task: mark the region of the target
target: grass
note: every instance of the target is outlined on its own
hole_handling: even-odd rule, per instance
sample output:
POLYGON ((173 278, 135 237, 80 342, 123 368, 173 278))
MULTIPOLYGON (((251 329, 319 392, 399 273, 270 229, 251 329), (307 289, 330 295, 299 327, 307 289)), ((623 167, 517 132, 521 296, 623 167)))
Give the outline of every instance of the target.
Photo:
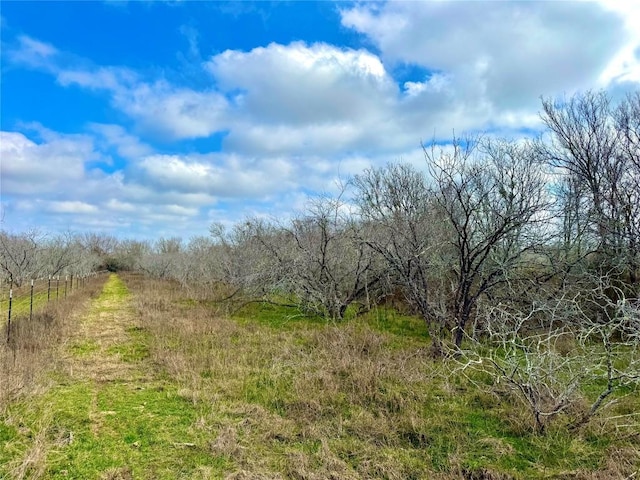
MULTIPOLYGON (((568 474, 574 478, 615 478, 620 472, 637 470, 640 456, 634 443, 638 439, 631 429, 605 427, 597 421, 576 434, 559 425, 544 436, 534 434, 527 414, 515 399, 479 389, 476 383, 486 382, 487 378, 467 378, 456 373, 447 362, 435 362, 429 357, 422 321, 384 309, 338 324, 302 317, 294 310, 267 304, 251 304, 231 319, 216 313, 210 306, 185 305, 179 290, 164 291, 161 283, 133 282, 143 327, 149 332, 151 357, 164 368, 167 376, 179 382, 184 396, 203 409, 205 423, 234 432, 230 475, 245 471, 266 478, 405 478, 558 478, 568 474), (621 461, 619 467, 607 463, 616 455, 621 461)), ((631 391, 615 408, 637 409, 639 394, 631 391)))
POLYGON ((545 435, 536 435, 522 406, 481 374, 460 375, 450 363, 431 359, 421 321, 383 308, 338 324, 305 317, 293 309, 267 304, 248 304, 232 318, 217 310, 215 301, 190 301, 187 293, 168 283, 131 275, 122 278, 113 275, 67 342, 64 364, 50 376, 56 383, 38 395, 11 402, 0 419, 0 472, 11 478, 44 478, 153 479, 157 478, 430 479, 603 479, 630 476, 640 469, 639 433, 628 415, 638 411, 640 394, 630 389, 616 404, 578 431, 569 431, 562 422, 550 426, 545 435))
POLYGON ((67 346, 60 355, 67 357, 55 374, 56 384, 42 394, 11 402, 0 417, 0 434, 4 443, 0 451, 0 478, 167 478, 216 478, 227 461, 223 455, 212 454, 208 444, 211 432, 197 427, 198 409, 179 392, 176 384, 149 373, 147 335, 133 322, 129 291, 119 277, 112 275, 79 323, 79 328, 72 334, 67 346))
MULTIPOLYGON (((31 293, 31 287, 28 282, 20 287, 14 287, 12 290, 12 299, 11 303, 12 311, 12 318, 24 317, 29 315, 31 311, 36 312, 40 311, 58 301, 64 300, 73 295, 83 288, 78 287, 75 281, 73 287, 69 279, 65 290, 65 281, 61 280, 57 287, 55 279, 53 279, 50 288, 47 280, 39 280, 34 283, 33 296, 31 293)), ((0 311, 4 317, 4 321, 8 319, 9 297, 9 287, 3 284, 0 299, 0 311)))
POLYGON ((45 303, 35 310, 30 320, 28 311, 12 315, 10 343, 6 344, 7 326, 4 322, 0 331, 0 414, 11 400, 45 389, 48 382, 47 376, 61 359, 55 348, 69 336, 69 329, 73 327, 76 314, 84 309, 89 299, 97 295, 105 278, 95 277, 88 280, 82 288, 76 289, 68 297, 46 303, 46 295, 44 299, 45 303))
MULTIPOLYGON (((97 389, 90 383, 74 382, 68 386, 57 388, 33 402, 17 405, 10 412, 10 418, 20 418, 22 426, 30 431, 22 436, 23 442, 12 441, 11 449, 26 452, 32 443, 30 439, 40 434, 38 428, 43 429, 49 450, 43 453, 44 478, 96 478, 110 471, 127 471, 134 478, 197 478, 198 464, 219 471, 225 462, 223 458, 217 458, 195 444, 207 446, 201 439, 207 433, 194 428, 197 417, 195 409, 172 389, 162 384, 145 384, 144 388, 125 383, 114 383, 104 388, 97 389), (39 420, 49 414, 55 421, 40 427, 39 420)), ((9 459, 3 459, 5 465, 14 466, 12 473, 18 471, 9 459)), ((17 458, 25 458, 24 453, 17 458)))

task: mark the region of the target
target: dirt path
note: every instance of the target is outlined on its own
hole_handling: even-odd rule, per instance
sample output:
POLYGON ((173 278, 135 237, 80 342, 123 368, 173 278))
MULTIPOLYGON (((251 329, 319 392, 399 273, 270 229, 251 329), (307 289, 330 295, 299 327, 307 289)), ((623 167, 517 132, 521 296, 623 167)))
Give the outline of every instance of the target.
POLYGON ((0 478, 104 479, 217 478, 225 462, 210 455, 205 433, 196 427, 198 417, 194 407, 177 394, 177 386, 157 371, 148 359, 148 336, 138 325, 129 290, 117 275, 111 275, 105 285, 102 293, 94 302, 63 350, 64 366, 61 372, 54 372, 56 385, 45 394, 12 406, 0 421, 0 443, 7 441, 4 450, 0 449, 0 478))

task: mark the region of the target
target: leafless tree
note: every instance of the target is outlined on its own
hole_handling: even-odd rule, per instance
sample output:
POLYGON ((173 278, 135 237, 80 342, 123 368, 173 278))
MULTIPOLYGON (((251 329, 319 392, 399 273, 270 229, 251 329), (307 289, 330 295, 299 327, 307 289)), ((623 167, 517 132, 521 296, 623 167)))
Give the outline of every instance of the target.
POLYGON ((350 305, 359 302, 364 306, 370 296, 375 296, 382 277, 376 270, 377 264, 368 247, 361 242, 358 232, 360 225, 350 211, 348 205, 340 198, 321 197, 311 201, 306 211, 286 224, 274 225, 260 224, 254 231, 261 245, 263 254, 271 260, 262 266, 268 266, 275 275, 272 282, 280 291, 292 294, 291 301, 298 302, 303 309, 336 320, 342 319, 350 305))
POLYGON ((172 278, 184 283, 184 264, 182 257, 183 247, 181 238, 176 237, 166 238, 162 237, 154 242, 150 251, 146 252, 140 262, 140 268, 145 272, 153 276, 160 278, 172 278))
POLYGON ((281 253, 286 241, 283 233, 279 227, 273 223, 259 218, 252 218, 236 224, 231 229, 227 229, 220 224, 213 224, 210 229, 216 248, 218 275, 219 281, 233 288, 231 295, 243 294, 246 298, 255 299, 265 299, 271 295, 283 292, 282 280, 284 276, 283 269, 286 269, 281 253))
POLYGON ((526 256, 543 243, 541 235, 549 202, 543 166, 529 147, 507 142, 484 142, 480 144, 477 139, 454 139, 449 150, 432 145, 423 148, 434 183, 433 192, 434 199, 450 229, 453 255, 451 262, 455 284, 452 302, 452 310, 454 318, 453 341, 459 347, 464 337, 465 328, 480 297, 491 293, 496 287, 507 283, 515 272, 523 269, 523 263, 532 258, 526 256))
POLYGON ((481 370, 496 379, 491 388, 498 392, 515 394, 531 412, 535 430, 542 434, 550 422, 564 412, 574 410, 573 416, 568 422, 574 429, 587 422, 602 408, 613 393, 626 387, 640 385, 640 306, 636 300, 625 298, 623 290, 619 292, 620 300, 612 301, 609 294, 610 287, 615 289, 607 275, 587 282, 592 288, 583 290, 577 294, 566 292, 554 298, 541 298, 527 311, 505 304, 483 303, 479 313, 488 334, 487 340, 463 351, 457 359, 462 370, 481 370), (591 405, 579 412, 584 388, 588 385, 604 385, 597 397, 591 399, 591 405), (595 309, 588 305, 606 306, 596 310, 605 313, 606 317, 592 315, 595 309), (506 392, 500 385, 506 385, 506 392))
POLYGON ((113 270, 135 271, 140 269, 140 263, 143 257, 151 252, 151 245, 145 241, 126 239, 122 240, 119 240, 113 251, 109 256, 109 267, 113 270))
POLYGON ((44 239, 40 248, 41 272, 46 275, 57 276, 63 274, 72 274, 77 272, 76 265, 80 264, 85 253, 83 247, 71 233, 65 233, 48 239, 44 239))
POLYGON ((588 225, 588 233, 597 255, 590 255, 591 262, 598 260, 603 271, 616 271, 618 279, 628 284, 632 290, 637 290, 638 286, 640 215, 639 155, 638 133, 640 121, 639 93, 631 94, 615 108, 606 92, 586 92, 562 102, 543 100, 542 118, 549 129, 549 135, 540 139, 536 144, 538 154, 567 177, 566 184, 573 185, 566 205, 571 205, 571 216, 583 227, 588 225))
POLYGON ((629 268, 630 283, 636 286, 636 295, 640 293, 640 242, 640 90, 628 95, 624 101, 620 103, 613 114, 616 127, 618 131, 620 144, 619 151, 624 163, 625 172, 623 182, 619 190, 622 197, 620 201, 622 205, 622 230, 626 239, 627 257, 629 268))
POLYGON ((5 279, 12 285, 20 286, 24 281, 32 278, 36 278, 41 274, 42 266, 40 259, 40 251, 44 236, 36 230, 32 230, 21 234, 11 234, 0 230, 0 268, 5 279))
POLYGON ((412 309, 424 319, 438 350, 441 327, 446 326, 447 316, 446 308, 442 308, 442 290, 446 288, 447 267, 442 265, 441 248, 445 238, 424 174, 408 164, 390 164, 383 168, 371 169, 355 176, 352 182, 356 189, 355 198, 363 224, 362 241, 385 261, 386 267, 386 276, 392 289, 398 289, 412 309))

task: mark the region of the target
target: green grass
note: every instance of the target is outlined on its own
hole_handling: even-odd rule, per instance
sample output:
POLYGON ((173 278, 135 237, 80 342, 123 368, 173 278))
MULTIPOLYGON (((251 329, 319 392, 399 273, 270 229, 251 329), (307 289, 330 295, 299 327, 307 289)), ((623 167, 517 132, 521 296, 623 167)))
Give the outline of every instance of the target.
POLYGON ((129 297, 130 293, 126 285, 118 275, 114 274, 110 274, 100 294, 95 300, 89 314, 91 316, 101 313, 118 313, 123 309, 122 302, 129 297))
MULTIPOLYGON (((535 434, 528 414, 520 402, 508 395, 497 396, 489 393, 495 381, 479 371, 471 380, 451 370, 446 363, 424 364, 424 368, 442 369, 441 374, 407 385, 400 374, 379 380, 374 392, 360 391, 356 401, 340 387, 333 395, 322 395, 310 385, 308 390, 296 388, 297 378, 306 375, 307 364, 301 358, 297 369, 295 357, 285 361, 292 367, 276 374, 266 361, 263 370, 254 371, 245 381, 242 399, 248 403, 261 405, 275 415, 294 422, 299 430, 305 430, 305 422, 293 406, 306 404, 314 393, 330 415, 315 417, 316 423, 325 423, 325 428, 342 433, 327 441, 329 446, 353 471, 367 472, 367 464, 401 463, 394 470, 403 472, 404 478, 424 478, 424 472, 452 472, 459 468, 466 472, 495 472, 522 479, 551 478, 572 472, 588 473, 605 467, 612 448, 632 448, 633 440, 623 438, 617 441, 618 432, 602 430, 600 434, 573 432, 567 429, 568 420, 549 427, 545 435, 535 434), (339 430, 330 418, 340 418, 339 430), (376 424, 386 426, 377 431, 376 424)), ((345 330, 345 335, 380 335, 381 348, 409 352, 417 346, 426 346, 428 338, 424 324, 420 319, 398 313, 390 309, 376 309, 363 316, 346 321, 336 327, 345 330)), ((275 343, 286 349, 292 344, 305 346, 317 353, 319 345, 309 338, 309 331, 334 327, 288 315, 272 306, 258 305, 240 318, 244 327, 267 326, 269 330, 259 329, 264 344, 275 343)), ((636 390, 619 391, 620 402, 628 409, 640 404, 640 396, 636 390)), ((356 372, 338 371, 336 375, 347 385, 356 372)), ((291 443, 290 447, 313 457, 313 453, 291 443)), ((253 348, 264 349, 266 345, 254 344, 253 348)), ((355 341, 348 348, 357 348, 359 342, 355 341)), ((281 356, 275 356, 274 362, 283 361, 281 356)), ((324 368, 319 361, 315 368, 324 368)), ((206 378, 215 381, 215 374, 206 378)))
POLYGON ((95 352, 99 349, 99 345, 93 340, 87 340, 83 341, 77 342, 69 346, 69 349, 72 354, 80 357, 89 355, 95 352))
POLYGON ((138 327, 131 327, 127 329, 127 331, 129 337, 128 341, 111 346, 106 351, 106 353, 119 355, 122 360, 129 363, 139 362, 145 359, 149 356, 149 349, 147 339, 147 335, 143 330, 138 327))
POLYGON ((392 334, 397 338, 395 339, 402 342, 408 339, 414 339, 426 343, 428 342, 429 337, 424 320, 413 316, 402 314, 389 307, 378 307, 373 309, 363 317, 367 324, 377 331, 392 334))
MULTIPOLYGON (((29 316, 31 311, 36 312, 42 309, 53 302, 63 299, 75 293, 79 289, 74 285, 72 289, 69 280, 65 294, 64 281, 63 279, 56 289, 55 280, 52 280, 50 291, 46 281, 41 280, 35 283, 33 294, 33 301, 31 298, 31 289, 29 283, 13 290, 13 297, 11 303, 11 313, 12 319, 16 319, 20 317, 29 316)), ((2 297, 0 300, 0 310, 5 322, 8 317, 9 299, 9 295, 8 290, 2 292, 2 297)))
MULTIPOLYGON (((46 456, 46 478, 94 478, 110 469, 124 468, 130 471, 134 478, 155 478, 159 479, 196 478, 199 470, 205 469, 221 472, 228 460, 208 452, 208 433, 194 428, 198 411, 178 395, 174 387, 158 383, 139 388, 133 385, 117 383, 103 387, 96 392, 93 384, 75 383, 66 387, 57 388, 36 400, 14 405, 6 415, 10 418, 20 418, 21 434, 16 435, 15 428, 4 426, 5 451, 24 455, 30 446, 32 438, 38 435, 41 419, 47 415, 53 419, 44 427, 49 449, 46 456)), ((11 458, 0 453, 0 463, 6 465, 11 458)))
MULTIPOLYGON (((200 413, 194 404, 179 393, 177 385, 149 372, 142 364, 149 355, 147 334, 139 327, 132 325, 126 329, 126 340, 103 349, 95 339, 77 340, 67 348, 74 357, 88 359, 97 356, 112 357, 117 361, 141 365, 140 373, 125 374, 124 378, 98 382, 69 376, 61 372, 48 376, 58 384, 41 395, 13 403, 0 416, 0 479, 17 477, 62 479, 119 478, 146 478, 161 479, 218 477, 228 467, 229 458, 210 451, 211 435, 216 433, 198 428, 197 423, 200 413)), ((111 318, 130 313, 128 289, 117 275, 111 275, 87 316, 89 322, 109 322, 111 318)))
POLYGON ((234 313, 233 317, 238 321, 245 324, 251 323, 267 326, 277 330, 288 330, 300 328, 308 328, 321 327, 327 324, 327 320, 319 316, 308 314, 295 307, 265 302, 252 302, 245 305, 239 310, 234 313))
MULTIPOLYGON (((79 381, 59 374, 56 386, 44 394, 12 404, 0 417, 0 476, 25 458, 41 442, 40 464, 45 469, 40 478, 227 478, 341 478, 437 479, 482 478, 545 479, 552 478, 616 478, 621 471, 609 463, 613 457, 629 476, 634 461, 639 469, 638 433, 598 418, 577 432, 567 429, 569 416, 549 426, 544 435, 535 434, 529 412, 487 373, 469 371, 464 376, 448 361, 435 361, 428 355, 426 330, 421 320, 383 308, 336 323, 302 315, 297 309, 268 304, 248 304, 231 319, 216 314, 213 305, 187 301, 175 287, 138 278, 129 282, 129 290, 118 277, 112 276, 90 312, 105 319, 136 313, 126 330, 126 338, 100 351, 135 370, 128 378, 105 381, 79 381)), ((638 412, 640 392, 628 388, 606 415, 638 412)), ((85 361, 95 355, 99 344, 88 339, 71 345, 71 352, 85 361)))

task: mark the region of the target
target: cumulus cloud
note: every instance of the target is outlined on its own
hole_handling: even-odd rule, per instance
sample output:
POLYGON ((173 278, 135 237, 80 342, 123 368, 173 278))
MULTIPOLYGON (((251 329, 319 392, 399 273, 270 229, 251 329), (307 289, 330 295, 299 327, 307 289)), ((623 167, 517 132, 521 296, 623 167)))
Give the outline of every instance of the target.
POLYGON ((81 214, 94 214, 98 212, 98 208, 94 205, 80 201, 53 201, 46 204, 45 210, 52 213, 81 214))
POLYGON ((140 83, 131 88, 119 88, 114 93, 113 102, 116 107, 138 121, 143 130, 167 136, 172 139, 207 137, 216 132, 224 130, 228 125, 228 103, 224 96, 213 90, 199 92, 185 88, 175 87, 164 80, 160 80, 153 83, 140 83))
POLYGON ((92 139, 84 135, 63 135, 52 132, 41 128, 42 135, 47 138, 39 144, 19 132, 0 131, 0 158, 2 158, 2 190, 4 194, 27 194, 53 192, 65 189, 83 178, 85 161, 96 159, 100 156, 95 152, 92 139))
POLYGON ((88 225, 96 208, 106 221, 137 230, 166 222, 186 228, 222 215, 264 214, 268 207, 285 212, 292 205, 302 205, 303 191, 333 191, 340 180, 371 166, 403 159, 419 167, 425 162, 418 142, 449 139, 452 132, 489 130, 501 135, 540 127, 539 96, 568 95, 583 88, 623 89, 640 84, 640 6, 613 1, 599 2, 458 2, 400 2, 347 4, 341 11, 342 26, 362 34, 364 49, 317 43, 267 44, 247 50, 226 50, 201 61, 200 52, 206 49, 194 28, 182 26, 191 52, 179 60, 206 78, 199 89, 167 80, 176 76, 137 71, 117 65, 96 65, 32 37, 18 36, 7 50, 7 61, 51 74, 61 86, 73 86, 108 97, 111 107, 132 126, 89 123, 83 135, 66 135, 39 129, 37 138, 22 132, 1 132, 0 153, 3 157, 2 188, 23 208, 40 209, 28 195, 37 194, 51 201, 49 212, 78 214, 78 221, 88 225), (200 148, 180 153, 179 142, 223 133, 221 151, 207 153, 200 148), (87 166, 117 156, 124 160, 109 173, 87 166), (418 66, 406 79, 398 71, 418 66))
POLYGON ((491 2, 490 7, 484 2, 388 2, 383 4, 363 3, 341 10, 342 24, 361 33, 378 48, 380 57, 388 69, 396 65, 416 65, 429 72, 424 79, 405 82, 403 86, 407 97, 398 116, 405 132, 413 126, 413 133, 428 131, 429 127, 441 138, 452 130, 490 131, 507 137, 519 131, 540 129, 539 98, 560 96, 591 88, 606 88, 619 94, 638 87, 640 77, 640 6, 614 0, 605 4, 593 2, 491 2))
POLYGON ((70 135, 52 131, 37 124, 23 126, 25 132, 0 131, 0 175, 3 210, 6 214, 5 223, 13 228, 29 227, 28 219, 40 213, 39 226, 55 230, 107 228, 138 229, 138 225, 152 225, 159 214, 168 221, 182 222, 198 217, 201 207, 215 203, 215 198, 203 192, 168 192, 140 182, 127 168, 110 174, 94 168, 88 168, 89 164, 105 158, 107 154, 97 147, 115 146, 122 154, 134 156, 150 155, 151 149, 116 125, 90 125, 94 134, 70 135))
POLYGON ((388 2, 381 7, 377 4, 361 4, 341 11, 343 25, 364 34, 376 44, 386 62, 402 62, 419 65, 434 71, 447 73, 455 86, 456 94, 467 100, 479 95, 504 108, 517 107, 538 97, 592 86, 615 53, 623 47, 626 39, 620 34, 625 18, 593 2, 494 2, 489 6, 483 2, 444 2, 388 2))
POLYGON ((267 194, 283 190, 289 186, 294 186, 295 175, 291 164, 283 159, 273 158, 261 160, 241 157, 237 155, 154 155, 144 158, 139 165, 141 176, 145 182, 165 191, 193 194, 205 194, 222 198, 247 197, 258 198, 267 194))
POLYGON ((152 153, 152 147, 140 141, 139 138, 127 132, 122 126, 113 124, 106 124, 90 123, 88 126, 91 131, 96 133, 100 140, 101 145, 104 149, 113 147, 121 157, 134 160, 152 153))
POLYGON ((264 122, 268 122, 304 125, 345 120, 353 120, 376 112, 375 99, 394 94, 396 87, 378 57, 364 50, 343 49, 324 44, 316 44, 309 46, 302 42, 295 42, 288 45, 271 44, 266 47, 256 48, 248 52, 229 50, 213 57, 206 65, 219 87, 228 92, 241 91, 234 99, 239 110, 258 116, 264 122))

